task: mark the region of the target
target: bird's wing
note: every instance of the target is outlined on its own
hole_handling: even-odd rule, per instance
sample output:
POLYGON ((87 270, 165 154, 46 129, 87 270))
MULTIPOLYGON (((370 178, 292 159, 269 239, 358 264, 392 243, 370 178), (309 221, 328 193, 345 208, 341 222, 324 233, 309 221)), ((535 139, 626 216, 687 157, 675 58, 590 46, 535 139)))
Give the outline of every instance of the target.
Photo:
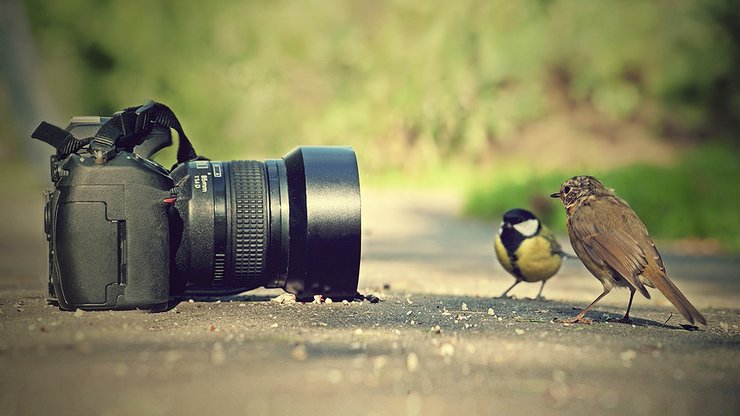
MULTIPOLYGON (((629 284, 642 293, 645 297, 650 298, 649 294, 639 277, 649 264, 644 252, 636 240, 623 230, 624 224, 620 223, 620 217, 614 214, 612 209, 599 205, 604 204, 610 204, 609 208, 613 208, 610 201, 597 199, 582 205, 574 212, 570 221, 571 232, 581 241, 587 254, 598 264, 606 265, 626 280, 629 284)), ((629 207, 623 207, 630 211, 629 207)))
POLYGON ((557 239, 550 229, 543 224, 541 226, 540 235, 544 238, 549 242, 551 246, 551 250, 553 254, 557 254, 562 256, 567 254, 563 252, 562 248, 557 239))
POLYGON ((645 279, 646 284, 656 287, 677 309, 690 323, 698 322, 706 325, 706 319, 688 300, 668 277, 662 259, 645 226, 630 207, 619 198, 607 198, 591 200, 588 204, 581 205, 574 213, 570 223, 571 231, 583 241, 584 249, 593 260, 607 265, 622 276, 634 287, 649 298, 648 294, 641 279, 645 279))

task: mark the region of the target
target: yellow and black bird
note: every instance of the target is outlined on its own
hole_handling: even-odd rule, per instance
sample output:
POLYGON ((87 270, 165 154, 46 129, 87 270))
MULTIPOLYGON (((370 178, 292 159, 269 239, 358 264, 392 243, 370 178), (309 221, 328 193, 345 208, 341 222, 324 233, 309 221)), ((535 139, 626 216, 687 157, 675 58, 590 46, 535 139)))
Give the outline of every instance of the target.
POLYGON ((585 266, 603 285, 603 293, 569 322, 590 323, 585 317, 586 312, 615 286, 626 287, 630 290, 630 297, 625 315, 619 322, 630 323, 629 313, 635 292, 638 291, 649 299, 650 295, 645 286, 656 288, 674 305, 684 318, 692 324, 696 322, 706 325, 706 319, 688 300, 668 277, 661 257, 644 224, 626 202, 592 176, 575 176, 562 184, 558 192, 552 194, 551 197, 561 199, 567 214, 567 227, 572 247, 585 266))
POLYGON ((496 254, 500 264, 517 280, 499 297, 506 297, 509 291, 522 281, 529 282, 542 282, 540 289, 535 299, 540 299, 545 282, 557 272, 561 265, 561 258, 567 256, 562 250, 554 235, 536 216, 529 211, 517 208, 507 211, 503 216, 503 220, 496 236, 494 245, 496 254))

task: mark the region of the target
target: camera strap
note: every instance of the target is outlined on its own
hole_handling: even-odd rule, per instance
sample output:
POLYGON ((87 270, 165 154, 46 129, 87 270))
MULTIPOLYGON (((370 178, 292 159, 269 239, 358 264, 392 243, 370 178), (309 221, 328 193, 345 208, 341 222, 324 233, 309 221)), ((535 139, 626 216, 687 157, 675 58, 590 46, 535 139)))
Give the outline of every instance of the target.
POLYGON ((55 125, 42 121, 32 134, 31 137, 42 141, 50 145, 56 149, 58 158, 65 158, 70 154, 76 152, 91 142, 92 137, 82 139, 78 139, 69 132, 55 125))
POLYGON ((172 129, 178 132, 179 138, 177 157, 177 162, 181 163, 198 158, 198 156, 173 111, 167 106, 161 103, 151 101, 139 107, 130 107, 116 114, 100 128, 91 145, 98 141, 105 143, 112 139, 116 147, 131 151, 146 140, 153 127, 158 126, 172 129))
POLYGON ((101 126, 95 136, 82 139, 78 139, 66 130, 46 122, 42 122, 32 134, 32 137, 45 142, 56 148, 58 158, 64 158, 88 145, 92 154, 97 158, 106 158, 120 149, 133 152, 134 147, 142 144, 149 138, 149 134, 155 126, 174 129, 179 135, 177 162, 180 163, 199 158, 173 111, 167 106, 157 102, 151 101, 141 106, 130 107, 116 113, 105 123, 101 126))

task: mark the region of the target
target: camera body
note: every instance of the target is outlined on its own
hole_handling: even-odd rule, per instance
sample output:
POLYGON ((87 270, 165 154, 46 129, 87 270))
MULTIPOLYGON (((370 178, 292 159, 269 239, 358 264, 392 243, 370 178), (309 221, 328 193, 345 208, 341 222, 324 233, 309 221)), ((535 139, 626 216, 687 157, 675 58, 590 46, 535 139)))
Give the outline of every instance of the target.
POLYGON ((73 154, 63 160, 52 158, 51 167, 56 189, 47 193, 44 221, 49 247, 50 295, 56 299, 62 309, 123 309, 138 308, 156 310, 167 308, 170 298, 170 205, 165 201, 172 196, 173 180, 164 169, 134 153, 121 151, 103 165, 96 164, 93 158, 73 154))
POLYGON ((51 157, 51 177, 55 187, 47 192, 44 213, 45 234, 49 244, 49 297, 62 309, 132 309, 163 310, 185 296, 219 296, 240 293, 260 286, 282 288, 305 300, 318 294, 335 298, 353 298, 357 294, 360 254, 360 207, 358 170, 354 151, 345 147, 299 147, 281 159, 264 161, 211 161, 197 156, 169 109, 163 106, 172 117, 162 116, 162 110, 150 116, 151 104, 106 117, 74 117, 65 130, 43 123, 32 136, 57 147, 57 154, 51 157), (172 143, 170 129, 175 125, 179 134, 178 163, 169 171, 150 158, 153 154, 172 143), (127 122, 126 112, 134 115, 127 122))

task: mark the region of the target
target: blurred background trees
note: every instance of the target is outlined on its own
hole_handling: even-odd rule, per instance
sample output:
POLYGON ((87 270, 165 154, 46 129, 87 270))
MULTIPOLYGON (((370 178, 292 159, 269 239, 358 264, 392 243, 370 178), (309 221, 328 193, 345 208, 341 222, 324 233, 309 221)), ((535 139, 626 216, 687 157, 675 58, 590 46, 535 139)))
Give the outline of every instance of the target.
MULTIPOLYGON (((277 157, 298 144, 351 145, 357 150, 365 183, 438 183, 467 191, 469 214, 496 219, 511 204, 532 207, 553 222, 562 223, 561 213, 540 195, 543 186, 551 193, 564 178, 579 173, 606 174, 659 235, 674 238, 692 237, 716 239, 723 246, 740 250, 738 215, 738 127, 740 123, 740 8, 735 0, 638 1, 461 1, 449 2, 403 0, 363 1, 185 1, 25 0, 24 5, 33 39, 40 83, 62 118, 78 114, 106 114, 151 98, 172 106, 201 154, 220 159, 277 157), (677 215, 702 218, 698 225, 676 232, 674 221, 664 221, 665 213, 679 206, 688 206, 677 215), (728 220, 737 228, 734 236, 722 236, 728 220), (730 215, 708 227, 704 217, 730 215), (720 179, 735 192, 711 186, 720 179), (708 206, 692 206, 696 199, 708 200, 708 206)), ((0 159, 11 157, 29 132, 11 130, 15 117, 0 116, 0 159)), ((10 115, 15 110, 7 82, 0 84, 0 110, 10 115)))

